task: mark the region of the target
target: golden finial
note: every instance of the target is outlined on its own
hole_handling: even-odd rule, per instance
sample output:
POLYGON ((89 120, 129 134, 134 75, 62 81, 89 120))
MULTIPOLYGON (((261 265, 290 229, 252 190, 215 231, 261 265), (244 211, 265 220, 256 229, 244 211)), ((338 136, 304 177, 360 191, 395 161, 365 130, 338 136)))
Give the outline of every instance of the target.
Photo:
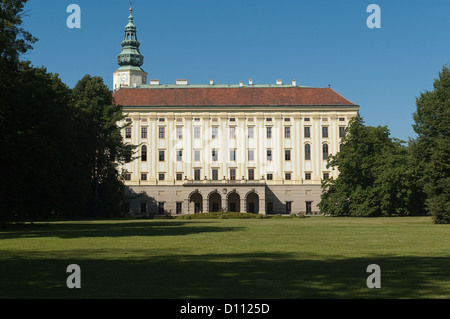
POLYGON ((132 14, 132 10, 133 12, 132 7, 132 2, 130 2, 130 9, 129 7, 130 14, 132 14))

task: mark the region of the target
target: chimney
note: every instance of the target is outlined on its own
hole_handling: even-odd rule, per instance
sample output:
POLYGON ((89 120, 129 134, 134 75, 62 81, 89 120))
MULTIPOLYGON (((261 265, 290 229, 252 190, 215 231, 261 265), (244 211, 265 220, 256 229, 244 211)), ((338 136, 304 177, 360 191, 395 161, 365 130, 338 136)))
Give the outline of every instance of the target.
POLYGON ((277 79, 276 82, 277 85, 282 85, 282 80, 281 79, 277 79))
POLYGON ((296 79, 293 79, 292 82, 292 86, 296 86, 296 79))
POLYGON ((177 79, 176 81, 176 85, 186 85, 188 84, 188 80, 186 79, 177 79))
POLYGON ((240 81, 239 84, 240 87, 243 87, 243 81, 240 81))
POLYGON ((249 85, 253 85, 253 83, 252 79, 249 79, 249 85))
POLYGON ((213 79, 210 79, 210 85, 213 85, 214 84, 213 79))
POLYGON ((150 85, 159 85, 159 80, 157 79, 151 79, 150 81, 150 85))

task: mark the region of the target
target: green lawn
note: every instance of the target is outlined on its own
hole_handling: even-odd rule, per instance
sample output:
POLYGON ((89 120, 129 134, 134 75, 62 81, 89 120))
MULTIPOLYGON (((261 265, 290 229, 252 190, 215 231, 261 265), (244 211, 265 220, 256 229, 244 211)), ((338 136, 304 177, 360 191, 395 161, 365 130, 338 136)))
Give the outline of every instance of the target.
POLYGON ((353 218, 314 217, 308 218, 287 218, 270 219, 202 219, 78 221, 19 226, 0 229, 0 298, 257 298, 450 298, 450 225, 434 225, 430 217, 353 218), (378 264, 381 269, 381 289, 369 289, 366 285, 367 274, 366 269, 369 264, 378 264), (78 264, 81 268, 81 289, 69 289, 66 285, 68 264, 78 264))

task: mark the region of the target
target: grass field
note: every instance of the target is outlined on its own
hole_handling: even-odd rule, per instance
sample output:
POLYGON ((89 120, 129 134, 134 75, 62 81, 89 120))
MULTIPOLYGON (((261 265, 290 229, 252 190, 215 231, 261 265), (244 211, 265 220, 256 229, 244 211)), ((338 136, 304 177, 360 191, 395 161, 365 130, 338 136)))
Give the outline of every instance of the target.
POLYGON ((176 219, 164 220, 150 219, 56 222, 17 226, 0 229, 0 298, 250 298, 296 299, 301 298, 450 298, 450 225, 434 225, 430 217, 352 218, 313 217, 309 218, 287 218, 270 219, 176 219), (66 285, 67 274, 66 269, 70 263, 81 266, 81 289, 69 289, 66 285), (365 282, 369 275, 366 271, 368 264, 378 264, 381 269, 381 288, 369 289, 365 282))

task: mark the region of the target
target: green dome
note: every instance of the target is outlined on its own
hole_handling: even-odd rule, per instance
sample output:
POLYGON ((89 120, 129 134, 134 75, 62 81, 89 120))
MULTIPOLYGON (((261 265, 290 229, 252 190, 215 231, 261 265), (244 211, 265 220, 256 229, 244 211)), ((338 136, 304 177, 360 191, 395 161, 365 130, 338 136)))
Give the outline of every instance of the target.
POLYGON ((129 22, 125 27, 125 32, 124 39, 121 43, 122 49, 121 53, 117 57, 118 64, 121 66, 138 66, 138 67, 142 66, 144 61, 144 57, 140 53, 139 48, 140 44, 137 39, 137 34, 136 27, 133 22, 132 10, 130 7, 130 15, 128 18, 129 22))

